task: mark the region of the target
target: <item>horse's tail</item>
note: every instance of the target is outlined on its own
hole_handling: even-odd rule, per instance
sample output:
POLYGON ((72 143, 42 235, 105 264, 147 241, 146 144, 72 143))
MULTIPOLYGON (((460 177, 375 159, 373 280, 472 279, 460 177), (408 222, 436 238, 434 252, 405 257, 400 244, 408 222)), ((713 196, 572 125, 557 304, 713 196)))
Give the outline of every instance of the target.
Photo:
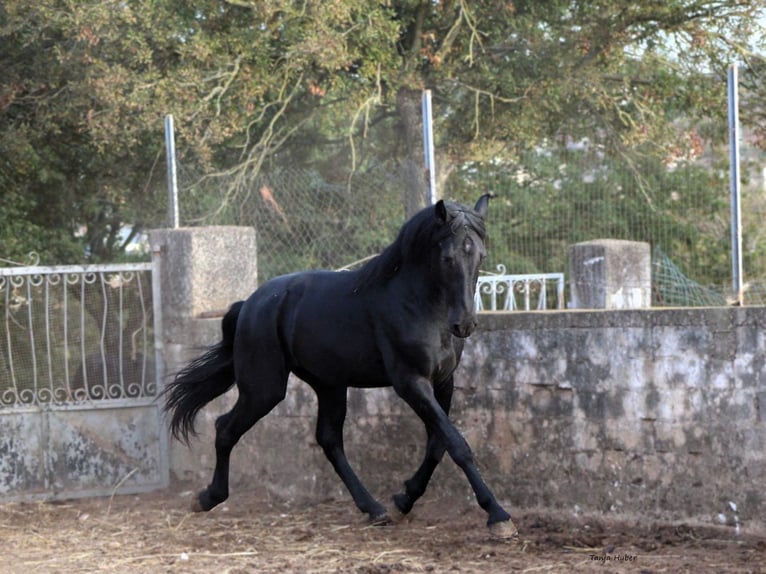
POLYGON ((188 444, 189 436, 196 434, 194 422, 199 411, 207 404, 230 389, 235 383, 233 348, 237 319, 244 301, 240 301, 233 304, 222 319, 222 340, 177 373, 174 379, 164 391, 165 401, 164 411, 171 414, 170 429, 174 437, 188 444))

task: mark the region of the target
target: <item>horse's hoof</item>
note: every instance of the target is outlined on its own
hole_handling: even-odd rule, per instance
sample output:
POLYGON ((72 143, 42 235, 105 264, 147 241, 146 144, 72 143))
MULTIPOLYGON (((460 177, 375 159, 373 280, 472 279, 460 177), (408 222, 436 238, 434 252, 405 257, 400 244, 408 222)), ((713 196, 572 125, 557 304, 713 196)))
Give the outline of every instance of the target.
POLYGON ((369 523, 372 526, 386 526, 394 524, 394 522, 388 512, 385 512, 381 514, 370 518, 369 523))
POLYGON ((395 509, 403 515, 405 515, 412 509, 414 502, 407 493, 401 493, 393 496, 392 499, 395 509))
POLYGON ((407 514, 403 512, 395 505, 394 505, 393 509, 389 511, 388 516, 389 514, 390 520, 394 523, 399 523, 403 521, 407 516, 407 514))
POLYGON ((197 513, 202 512, 206 512, 212 509, 218 503, 211 503, 209 496, 207 495, 207 491, 203 490, 196 495, 193 499, 191 503, 191 511, 197 513))
POLYGON ((198 497, 194 497, 191 503, 190 508, 192 512, 196 513, 205 512, 205 510, 200 502, 198 497))
POLYGON ((501 541, 509 541, 518 537, 519 533, 517 528, 510 518, 509 520, 497 522, 489 525, 490 534, 493 539, 501 541))

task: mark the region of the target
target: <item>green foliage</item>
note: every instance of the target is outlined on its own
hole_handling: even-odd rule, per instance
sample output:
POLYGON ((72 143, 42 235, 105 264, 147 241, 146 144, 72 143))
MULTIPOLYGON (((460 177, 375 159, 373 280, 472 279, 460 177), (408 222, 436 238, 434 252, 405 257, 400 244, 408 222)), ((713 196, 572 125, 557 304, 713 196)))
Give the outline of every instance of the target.
POLYGON ((584 145, 577 149, 555 148, 538 148, 522 155, 518 162, 479 163, 466 165, 462 173, 450 180, 450 193, 468 202, 482 190, 492 190, 499 196, 492 204, 489 231, 489 269, 500 263, 518 273, 558 272, 567 270, 567 246, 577 242, 605 238, 644 241, 660 249, 672 259, 684 262, 697 273, 695 280, 706 285, 721 285, 729 275, 728 214, 728 194, 725 177, 719 172, 699 165, 684 164, 671 169, 651 156, 625 157, 606 154, 600 146, 584 145))
MULTIPOLYGON (((661 194, 673 192, 672 175, 660 174, 656 164, 678 145, 679 126, 713 126, 701 136, 718 144, 725 131, 719 128, 724 111, 723 64, 743 57, 749 69, 757 70, 763 50, 763 3, 737 0, 675 0, 637 3, 629 0, 550 1, 376 0, 203 0, 199 2, 123 0, 73 2, 8 0, 0 6, 0 68, 0 257, 17 258, 30 249, 38 249, 48 262, 116 259, 126 246, 118 233, 127 223, 137 231, 166 223, 163 117, 170 112, 176 117, 178 161, 196 176, 183 182, 182 198, 193 198, 195 210, 208 205, 209 222, 257 197, 260 176, 297 166, 321 171, 323 181, 349 195, 362 175, 379 163, 389 170, 405 168, 400 190, 384 197, 406 204, 423 190, 418 98, 423 87, 433 89, 441 183, 451 171, 448 189, 466 190, 478 184, 465 165, 492 165, 497 160, 532 170, 554 170, 556 166, 528 166, 530 150, 585 136, 604 149, 610 179, 621 161, 628 180, 574 185, 577 205, 564 210, 555 188, 535 189, 531 199, 513 197, 514 217, 498 227, 504 232, 539 239, 546 230, 553 235, 543 241, 556 245, 566 240, 557 225, 529 227, 526 209, 542 209, 550 219, 587 205, 604 207, 585 209, 582 223, 564 223, 574 231, 614 217, 605 231, 621 236, 640 224, 635 215, 605 206, 608 197, 629 205, 651 204, 654 211, 675 206, 661 194), (614 191, 621 184, 626 200, 614 191)), ((378 226, 355 214, 337 230, 361 242, 347 254, 353 259, 380 241, 391 225, 378 226)), ((317 247, 295 256, 295 265, 321 265, 329 259, 317 247)), ((527 255, 517 262, 522 269, 542 266, 542 257, 527 255)), ((510 176, 492 168, 487 176, 495 183, 510 176)), ((764 91, 763 83, 752 81, 753 101, 764 91)))

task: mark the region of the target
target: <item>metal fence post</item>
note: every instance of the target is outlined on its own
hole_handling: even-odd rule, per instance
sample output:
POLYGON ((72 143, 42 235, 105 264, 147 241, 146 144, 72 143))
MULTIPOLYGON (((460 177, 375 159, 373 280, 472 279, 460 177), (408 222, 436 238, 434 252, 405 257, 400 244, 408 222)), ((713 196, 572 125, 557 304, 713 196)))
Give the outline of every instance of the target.
POLYGON ((169 203, 168 208, 169 212, 169 227, 174 229, 179 227, 179 214, 178 199, 175 144, 173 116, 168 114, 165 119, 166 160, 167 164, 168 184, 168 193, 169 203))
POLYGON ((743 305, 743 279, 741 213, 740 192, 740 138, 739 115, 738 86, 738 64, 731 64, 728 69, 728 115, 729 131, 730 165, 731 213, 731 239, 732 261, 732 287, 736 304, 743 305))
POLYGON ((423 90, 422 100, 423 132, 425 166, 428 179, 429 195, 427 199, 431 204, 435 204, 437 200, 435 181, 435 161, 433 137, 432 107, 431 102, 431 90, 423 90))

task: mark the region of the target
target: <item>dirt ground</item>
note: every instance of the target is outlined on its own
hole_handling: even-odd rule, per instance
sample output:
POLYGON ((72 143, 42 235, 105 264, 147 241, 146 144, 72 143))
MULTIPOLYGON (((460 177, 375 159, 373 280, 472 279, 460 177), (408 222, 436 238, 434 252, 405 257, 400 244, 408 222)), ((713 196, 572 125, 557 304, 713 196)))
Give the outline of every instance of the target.
POLYGON ((360 574, 435 572, 505 573, 514 572, 687 572, 700 573, 766 572, 766 538, 745 535, 735 536, 731 528, 693 527, 689 525, 636 524, 545 512, 517 512, 514 518, 521 534, 511 543, 491 540, 483 513, 467 500, 425 500, 417 505, 411 516, 396 524, 383 527, 368 526, 349 500, 329 501, 302 506, 269 500, 254 493, 233 493, 228 502, 208 514, 192 514, 187 510, 192 493, 176 491, 51 503, 0 503, 0 572, 9 574, 101 572, 158 573, 168 572, 229 574, 298 572, 305 573, 338 572, 360 574))

